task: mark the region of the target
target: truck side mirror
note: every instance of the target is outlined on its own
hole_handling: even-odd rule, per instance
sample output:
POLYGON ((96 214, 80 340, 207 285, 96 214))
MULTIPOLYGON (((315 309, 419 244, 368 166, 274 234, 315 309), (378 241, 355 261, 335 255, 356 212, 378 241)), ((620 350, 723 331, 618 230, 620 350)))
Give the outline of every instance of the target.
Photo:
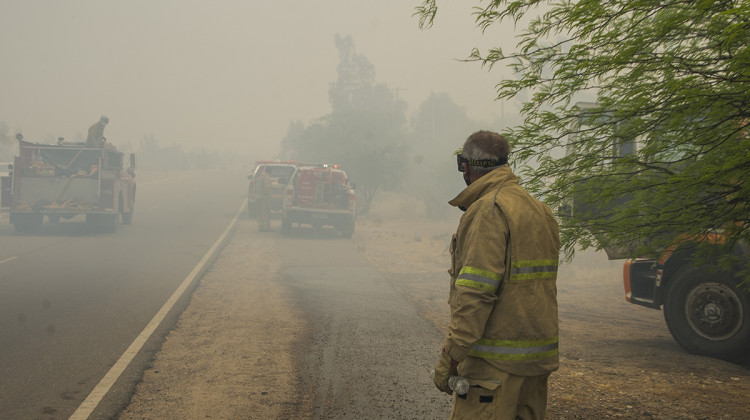
POLYGON ((247 178, 250 180, 252 180, 254 178, 254 174, 249 174, 247 178))

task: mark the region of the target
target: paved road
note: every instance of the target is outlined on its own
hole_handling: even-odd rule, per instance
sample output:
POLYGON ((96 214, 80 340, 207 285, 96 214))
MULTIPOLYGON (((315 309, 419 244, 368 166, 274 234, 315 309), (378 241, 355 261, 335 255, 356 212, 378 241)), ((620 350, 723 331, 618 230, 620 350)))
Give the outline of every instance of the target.
POLYGON ((420 419, 447 418, 451 401, 436 391, 429 374, 438 355, 435 347, 443 338, 431 323, 420 316, 415 308, 353 247, 350 240, 342 239, 332 230, 324 229, 319 232, 303 228, 294 230, 288 237, 279 239, 277 246, 281 251, 281 277, 309 321, 308 342, 303 345, 306 356, 302 363, 306 370, 303 379, 315 395, 313 418, 375 418, 420 419))
MULTIPOLYGON (((98 234, 86 230, 83 220, 72 219, 55 226, 46 223, 38 234, 31 235, 16 234, 6 218, 0 219, 0 419, 68 418, 214 244, 235 215, 244 199, 245 174, 226 170, 215 170, 139 181, 135 216, 132 225, 122 226, 116 234, 98 234)), ((187 302, 183 299, 139 354, 95 413, 97 418, 105 418, 117 413, 127 399, 130 389, 179 311, 187 302)))

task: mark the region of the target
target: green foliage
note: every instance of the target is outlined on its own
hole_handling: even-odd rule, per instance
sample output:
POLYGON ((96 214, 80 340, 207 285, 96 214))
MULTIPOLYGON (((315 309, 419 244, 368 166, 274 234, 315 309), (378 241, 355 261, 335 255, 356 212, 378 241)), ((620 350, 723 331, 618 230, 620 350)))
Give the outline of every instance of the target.
MULTIPOLYGON (((479 29, 529 22, 517 32, 517 45, 511 53, 499 48, 471 51, 469 59, 489 68, 500 62, 509 65, 517 76, 498 83, 498 100, 529 93, 531 99, 523 106, 524 123, 506 133, 513 141, 515 163, 527 188, 554 208, 575 203, 572 217, 561 218, 561 240, 569 257, 577 246, 616 249, 628 256, 659 253, 679 235, 700 240, 707 250, 716 248, 703 239, 722 231, 729 246, 750 240, 750 139, 748 135, 750 116, 750 2, 745 0, 723 1, 586 0, 556 2, 491 0, 474 9, 479 29), (576 105, 582 96, 594 98, 592 107, 576 105)), ((437 10, 436 0, 425 0, 417 10, 422 28, 431 26, 437 10)))
POLYGON ((360 205, 358 209, 361 213, 367 213, 377 191, 384 188, 393 188, 399 184, 404 174, 406 125, 406 104, 394 98, 394 94, 383 84, 374 84, 374 66, 363 56, 356 53, 351 37, 336 37, 335 42, 339 52, 340 61, 337 68, 338 78, 329 88, 329 97, 333 111, 305 127, 299 122, 291 124, 286 137, 282 142, 282 156, 308 162, 331 163, 342 164, 348 175, 355 184, 360 205))

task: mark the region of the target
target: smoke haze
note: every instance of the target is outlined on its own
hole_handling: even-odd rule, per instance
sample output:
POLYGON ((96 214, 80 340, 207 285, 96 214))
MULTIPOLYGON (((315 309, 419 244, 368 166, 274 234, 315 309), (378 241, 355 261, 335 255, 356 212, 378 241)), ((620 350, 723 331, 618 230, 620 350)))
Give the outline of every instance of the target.
POLYGON ((459 62, 474 46, 485 47, 504 41, 512 42, 512 33, 486 33, 483 37, 473 22, 470 5, 441 5, 435 28, 421 31, 413 8, 421 2, 396 0, 372 2, 344 0, 297 2, 226 0, 219 1, 177 0, 110 2, 75 0, 62 2, 13 0, 0 3, 0 61, 0 121, 6 122, 12 135, 21 131, 30 142, 63 137, 77 142, 84 138, 87 128, 105 114, 111 119, 104 135, 118 146, 128 142, 135 144, 151 134, 161 144, 178 144, 187 150, 194 148, 229 150, 260 157, 274 154, 291 121, 307 122, 329 112, 328 87, 336 78, 337 53, 334 43, 335 34, 352 37, 358 53, 366 56, 375 67, 376 83, 385 83, 407 102, 412 114, 431 92, 446 92, 475 119, 489 121, 511 111, 494 102, 494 87, 506 69, 484 70, 477 64, 459 62))

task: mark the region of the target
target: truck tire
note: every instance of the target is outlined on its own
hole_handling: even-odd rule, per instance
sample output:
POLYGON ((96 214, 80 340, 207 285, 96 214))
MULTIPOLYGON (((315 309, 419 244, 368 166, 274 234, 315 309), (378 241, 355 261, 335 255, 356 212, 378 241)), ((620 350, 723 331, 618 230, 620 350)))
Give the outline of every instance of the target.
POLYGON ((691 353, 713 357, 733 362, 741 362, 749 358, 748 349, 750 345, 750 294, 730 272, 714 271, 705 266, 701 267, 685 266, 677 271, 670 282, 664 302, 664 317, 670 332, 675 340, 686 350, 691 353))
MULTIPOLYGON (((119 207, 119 212, 121 216, 122 224, 124 225, 128 225, 132 223, 132 214, 133 210, 131 207, 130 211, 126 212, 124 207, 122 193, 120 194, 119 207)), ((134 196, 132 200, 131 198, 131 203, 135 202, 134 201, 134 196)))
POLYGON ((132 222, 133 211, 131 208, 131 211, 122 213, 122 221, 123 225, 130 225, 132 222))
POLYGON ((111 214, 103 215, 103 228, 104 232, 109 233, 114 233, 117 231, 120 217, 119 213, 115 214, 111 214))
POLYGON ((341 231, 342 238, 351 239, 355 230, 355 224, 353 220, 352 222, 348 223, 341 231))

